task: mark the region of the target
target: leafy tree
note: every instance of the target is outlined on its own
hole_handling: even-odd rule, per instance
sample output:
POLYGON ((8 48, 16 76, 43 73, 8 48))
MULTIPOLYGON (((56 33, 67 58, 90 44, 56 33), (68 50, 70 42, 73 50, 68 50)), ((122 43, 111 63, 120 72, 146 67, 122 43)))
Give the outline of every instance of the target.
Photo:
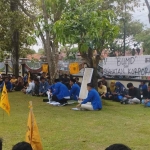
POLYGON ((144 53, 149 55, 150 53, 150 28, 146 29, 142 32, 137 35, 136 37, 136 41, 139 41, 137 42, 142 43, 142 45, 144 53))
POLYGON ((18 7, 18 0, 1 0, 0 3, 0 21, 1 19, 0 26, 0 49, 1 53, 4 53, 4 51, 7 51, 11 53, 12 54, 13 72, 16 76, 19 74, 19 68, 18 63, 19 65, 19 59, 21 52, 28 48, 29 50, 29 46, 35 43, 36 42, 35 37, 32 32, 34 27, 33 24, 32 20, 30 20, 22 13, 18 7))
POLYGON ((52 31, 54 23, 60 19, 63 11, 68 3, 67 4, 66 0, 38 0, 40 1, 32 0, 23 0, 19 2, 19 5, 23 12, 29 17, 33 20, 34 20, 34 24, 36 28, 36 35, 41 38, 46 56, 47 56, 47 59, 49 66, 50 82, 53 82, 58 72, 57 73, 58 56, 59 58, 58 51, 58 43, 56 39, 56 34, 52 31))
POLYGON ((78 48, 73 47, 75 48, 71 48, 71 46, 63 46, 62 48, 61 46, 60 52, 62 52, 66 54, 66 57, 63 59, 67 60, 74 61, 76 60, 76 56, 79 51, 78 52, 78 48))
POLYGON ((103 3, 99 1, 95 0, 85 0, 84 3, 80 3, 80 1, 75 0, 77 1, 72 1, 72 3, 70 3, 70 7, 65 11, 60 20, 55 23, 54 30, 57 36, 58 41, 64 45, 69 43, 74 44, 78 44, 78 48, 81 55, 83 57, 90 67, 94 68, 94 71, 92 81, 95 85, 96 88, 97 86, 97 67, 100 60, 100 56, 103 49, 108 47, 109 43, 113 42, 118 33, 118 28, 115 24, 115 20, 116 18, 113 11, 109 10, 102 10, 101 7, 103 3), (93 54, 95 49, 97 51, 97 55, 93 54))

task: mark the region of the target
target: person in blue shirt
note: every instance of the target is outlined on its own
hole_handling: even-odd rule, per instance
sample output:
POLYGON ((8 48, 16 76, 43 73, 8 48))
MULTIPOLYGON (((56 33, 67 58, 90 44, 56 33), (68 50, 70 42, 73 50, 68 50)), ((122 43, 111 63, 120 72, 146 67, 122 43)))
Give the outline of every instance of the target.
POLYGON ((110 97, 111 100, 118 102, 122 101, 122 100, 127 93, 127 90, 124 85, 120 82, 116 82, 115 84, 116 90, 115 88, 115 92, 112 93, 110 97))
POLYGON ((70 95, 71 99, 76 100, 78 100, 79 95, 80 91, 80 88, 78 84, 76 84, 76 80, 74 79, 70 79, 70 87, 71 85, 70 95))
POLYGON ((83 100, 80 98, 79 97, 79 101, 80 101, 82 102, 78 105, 76 106, 84 110, 101 110, 102 108, 102 104, 101 99, 98 92, 95 90, 93 85, 91 84, 93 83, 88 83, 87 86, 88 94, 87 98, 83 100))
POLYGON ((6 77, 0 86, 1 91, 2 91, 4 84, 5 83, 7 91, 9 92, 12 91, 12 87, 13 89, 11 82, 10 82, 8 77, 6 77))
POLYGON ((70 98, 70 94, 68 89, 67 86, 60 82, 59 79, 55 79, 54 89, 52 93, 52 100, 56 101, 57 102, 58 102, 63 105, 67 104, 67 100, 71 99, 70 98))
POLYGON ((41 77, 40 79, 41 83, 40 81, 39 92, 39 96, 46 96, 47 95, 46 92, 47 92, 49 87, 49 83, 46 81, 44 77, 41 77))
POLYGON ((147 95, 148 88, 145 82, 143 80, 139 86, 140 92, 142 96, 142 97, 146 97, 147 95))

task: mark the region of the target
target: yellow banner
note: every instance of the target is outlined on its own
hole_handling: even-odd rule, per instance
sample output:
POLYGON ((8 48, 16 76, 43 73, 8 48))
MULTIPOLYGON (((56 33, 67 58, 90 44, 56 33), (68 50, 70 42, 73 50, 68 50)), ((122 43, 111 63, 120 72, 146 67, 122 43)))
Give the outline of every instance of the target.
POLYGON ((4 82, 3 89, 0 103, 0 107, 4 110, 9 114, 10 114, 10 106, 8 98, 8 95, 5 83, 4 82))
POLYGON ((70 74, 78 74, 79 72, 79 64, 77 63, 70 63, 69 68, 70 74))
POLYGON ((42 72, 48 73, 48 64, 42 64, 42 72))
POLYGON ((39 133, 37 124, 35 118, 34 114, 33 113, 32 107, 30 104, 30 110, 28 118, 27 127, 28 129, 26 135, 26 139, 25 137, 26 142, 30 143, 33 149, 34 150, 43 150, 41 141, 39 133))

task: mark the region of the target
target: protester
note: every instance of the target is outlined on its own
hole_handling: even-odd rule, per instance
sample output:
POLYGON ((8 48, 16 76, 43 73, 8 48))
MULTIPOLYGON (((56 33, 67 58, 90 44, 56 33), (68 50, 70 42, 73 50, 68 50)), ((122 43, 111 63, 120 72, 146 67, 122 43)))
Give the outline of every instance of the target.
POLYGON ((34 81, 35 86, 32 94, 34 96, 39 96, 39 91, 40 83, 38 78, 35 78, 34 81))
POLYGON ((79 78, 77 77, 75 79, 77 84, 78 84, 80 88, 81 86, 81 82, 79 82, 79 78))
POLYGON ((139 87, 141 94, 142 98, 146 96, 147 94, 148 88, 145 82, 143 80, 139 86, 139 87))
POLYGON ((122 99, 124 100, 121 101, 122 104, 126 104, 124 103, 129 104, 140 104, 141 97, 140 92, 140 90, 138 88, 134 87, 132 83, 128 83, 127 86, 129 90, 128 93, 129 94, 124 96, 126 97, 122 99))
POLYGON ((98 93, 100 94, 101 98, 106 98, 107 88, 105 85, 104 86, 101 80, 99 83, 98 81, 98 93))
POLYGON ((104 150, 131 150, 129 147, 123 144, 114 144, 112 145, 111 145, 104 150))
POLYGON ((17 91, 21 91, 24 87, 24 82, 22 78, 22 77, 19 76, 15 84, 14 90, 17 91))
POLYGON ((104 86, 105 85, 107 88, 107 84, 106 77, 104 76, 102 76, 101 80, 104 86))
POLYGON ((55 81, 54 89, 52 93, 52 100, 53 100, 60 103, 62 105, 66 105, 68 100, 70 99, 70 94, 68 88, 62 83, 61 83, 59 79, 55 79, 54 83, 55 81))
POLYGON ((7 91, 9 92, 12 91, 12 86, 11 82, 10 82, 8 77, 5 77, 5 78, 3 82, 0 86, 1 91, 3 89, 4 83, 5 83, 7 91))
POLYGON ((17 144, 13 146, 12 150, 33 150, 31 146, 32 145, 26 142, 21 142, 17 143, 17 144))
POLYGON ((115 83, 117 82, 113 80, 110 82, 110 85, 107 91, 106 95, 106 99, 109 100, 113 93, 115 93, 116 89, 115 83))
POLYGON ((39 95, 42 96, 46 96, 47 95, 46 92, 48 91, 49 85, 45 78, 43 77, 41 77, 40 80, 41 80, 39 90, 39 95))
POLYGON ((101 110, 102 108, 102 104, 101 99, 98 92, 95 90, 93 85, 91 84, 93 83, 88 83, 87 86, 88 94, 87 98, 83 100, 80 98, 79 99, 79 103, 81 103, 77 105, 78 108, 82 110, 101 110))
POLYGON ((64 84, 69 88, 70 85, 69 84, 70 79, 69 79, 67 74, 65 74, 62 82, 64 84))
POLYGON ((145 95, 145 96, 142 100, 142 104, 144 104, 144 106, 149 107, 150 107, 150 82, 148 85, 147 95, 145 95))
POLYGON ((16 77, 14 76, 16 75, 12 75, 12 77, 10 81, 12 85, 12 88, 14 88, 17 81, 16 77))
POLYGON ((27 88, 22 91, 26 94, 32 94, 34 90, 35 86, 35 85, 34 81, 32 77, 30 77, 30 82, 28 84, 27 88))
POLYGON ((115 87, 115 92, 111 93, 111 95, 109 95, 109 98, 113 100, 114 101, 120 102, 127 93, 127 91, 124 85, 120 82, 116 82, 115 85, 116 89, 115 87))
POLYGON ((79 95, 80 91, 80 88, 78 84, 77 84, 75 79, 70 79, 70 87, 71 85, 70 95, 71 99, 76 100, 78 100, 79 95))

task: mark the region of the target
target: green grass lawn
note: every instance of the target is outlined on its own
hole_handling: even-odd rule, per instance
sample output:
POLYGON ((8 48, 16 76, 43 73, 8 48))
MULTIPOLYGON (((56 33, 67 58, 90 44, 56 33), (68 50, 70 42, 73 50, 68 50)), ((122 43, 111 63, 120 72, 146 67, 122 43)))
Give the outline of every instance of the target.
POLYGON ((27 96, 20 92, 9 93, 9 99, 11 107, 10 117, 5 112, 3 121, 3 112, 0 108, 0 137, 4 138, 3 150, 10 150, 15 143, 25 140, 25 135, 27 128, 27 122, 29 110, 28 106, 28 102, 31 101, 33 102, 33 109, 36 119, 41 137, 42 142, 44 150, 103 150, 109 145, 115 143, 123 143, 129 146, 134 150, 150 150, 150 108, 145 108, 141 105, 122 105, 118 103, 108 101, 104 101, 103 110, 90 112, 91 111, 73 111, 70 109, 76 105, 72 105, 63 107, 59 107, 51 106, 47 104, 42 102, 42 98, 38 97, 27 96))

